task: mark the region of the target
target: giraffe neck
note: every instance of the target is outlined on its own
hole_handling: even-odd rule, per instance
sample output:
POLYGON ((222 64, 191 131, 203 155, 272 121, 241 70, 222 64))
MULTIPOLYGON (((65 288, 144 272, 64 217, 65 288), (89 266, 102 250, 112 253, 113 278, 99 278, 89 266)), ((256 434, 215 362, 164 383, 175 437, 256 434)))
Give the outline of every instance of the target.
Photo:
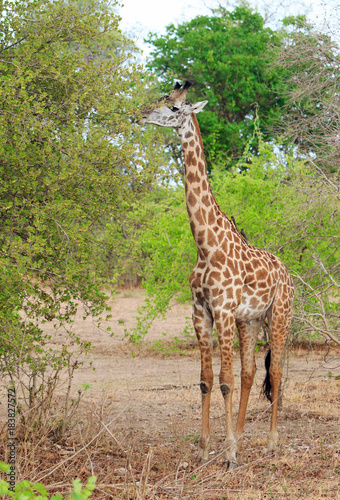
POLYGON ((199 249, 203 248, 208 249, 217 245, 216 232, 221 228, 223 215, 211 191, 210 183, 208 177, 202 141, 198 123, 195 114, 191 114, 186 122, 178 131, 181 141, 184 154, 185 164, 185 182, 186 202, 192 234, 199 249))

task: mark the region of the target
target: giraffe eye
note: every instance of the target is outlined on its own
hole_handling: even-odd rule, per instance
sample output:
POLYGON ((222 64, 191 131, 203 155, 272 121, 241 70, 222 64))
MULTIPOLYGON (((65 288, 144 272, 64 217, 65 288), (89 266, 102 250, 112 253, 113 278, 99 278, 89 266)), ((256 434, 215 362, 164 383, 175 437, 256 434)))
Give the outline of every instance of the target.
POLYGON ((174 106, 170 106, 170 110, 174 112, 178 111, 179 109, 179 108, 174 106))

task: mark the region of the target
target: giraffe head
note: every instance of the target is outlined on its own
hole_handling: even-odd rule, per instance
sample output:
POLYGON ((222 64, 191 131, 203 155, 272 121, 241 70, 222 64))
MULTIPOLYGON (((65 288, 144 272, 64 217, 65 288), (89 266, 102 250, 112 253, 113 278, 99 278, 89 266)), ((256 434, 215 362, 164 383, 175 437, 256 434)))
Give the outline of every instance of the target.
POLYGON ((192 113, 197 113, 201 111, 207 103, 209 101, 204 101, 193 104, 186 102, 186 96, 188 88, 192 85, 187 81, 182 88, 180 84, 176 83, 175 88, 169 96, 167 95, 158 100, 157 105, 145 111, 142 118, 139 123, 142 125, 146 123, 150 123, 165 127, 172 127, 178 130, 192 113))

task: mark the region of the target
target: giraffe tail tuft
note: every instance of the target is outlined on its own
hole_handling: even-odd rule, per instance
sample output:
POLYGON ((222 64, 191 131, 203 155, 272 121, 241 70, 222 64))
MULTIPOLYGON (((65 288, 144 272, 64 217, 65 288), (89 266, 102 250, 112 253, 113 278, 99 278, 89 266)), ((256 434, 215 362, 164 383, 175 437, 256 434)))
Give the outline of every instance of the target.
POLYGON ((270 381, 269 370, 271 362, 271 350, 269 349, 265 358, 265 362, 266 374, 262 387, 262 393, 271 403, 272 401, 271 389, 272 389, 270 381))

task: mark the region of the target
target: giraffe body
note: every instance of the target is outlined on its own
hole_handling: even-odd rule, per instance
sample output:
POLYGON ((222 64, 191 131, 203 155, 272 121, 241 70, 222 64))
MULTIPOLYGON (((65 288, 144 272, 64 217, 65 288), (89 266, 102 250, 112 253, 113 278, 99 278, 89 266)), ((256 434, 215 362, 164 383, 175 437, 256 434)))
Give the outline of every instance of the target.
POLYGON ((235 224, 221 211, 211 191, 207 173, 202 141, 198 124, 195 114, 203 109, 206 101, 192 105, 185 102, 188 83, 182 88, 177 84, 172 94, 163 99, 160 106, 148 112, 142 122, 154 123, 161 126, 173 126, 179 134, 184 154, 186 203, 191 229, 197 248, 197 261, 189 280, 193 299, 193 322, 201 352, 202 433, 199 445, 199 459, 207 461, 210 447, 209 413, 211 392, 213 384, 212 357, 212 327, 215 322, 221 349, 221 368, 219 377, 220 387, 225 402, 226 424, 226 462, 231 469, 236 466, 236 443, 243 434, 247 404, 256 369, 255 362, 255 349, 258 333, 267 318, 270 333, 271 351, 269 374, 272 402, 272 416, 268 444, 270 449, 274 449, 278 438, 276 426, 279 388, 282 375, 281 358, 291 320, 294 290, 291 278, 281 261, 273 254, 250 245, 237 229, 235 224), (232 365, 235 328, 238 327, 241 359, 241 393, 238 417, 234 435, 232 419, 232 400, 234 385, 232 365))

